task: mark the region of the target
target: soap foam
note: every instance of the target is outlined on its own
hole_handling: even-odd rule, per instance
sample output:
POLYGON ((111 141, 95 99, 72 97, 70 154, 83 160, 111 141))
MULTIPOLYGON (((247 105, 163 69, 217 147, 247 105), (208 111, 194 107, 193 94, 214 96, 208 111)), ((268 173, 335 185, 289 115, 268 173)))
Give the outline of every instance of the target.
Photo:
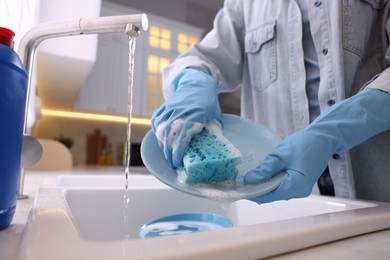
POLYGON ((178 119, 178 120, 173 121, 171 125, 168 137, 166 137, 164 131, 167 125, 167 121, 164 121, 159 124, 156 130, 156 136, 159 142, 168 146, 169 147, 173 148, 173 146, 178 135, 181 130, 183 125, 183 121, 182 119, 178 119))
MULTIPOLYGON (((194 123, 192 127, 188 129, 184 138, 182 141, 182 143, 189 143, 193 136, 201 132, 203 127, 202 124, 198 123, 194 123)), ((178 149, 180 144, 179 144, 176 142, 174 142, 172 146, 172 149, 173 153, 178 149)), ((175 129, 175 125, 172 125, 171 130, 172 132, 173 130, 178 131, 175 129)), ((182 125, 182 124, 181 122, 180 129, 181 131, 182 125)))
MULTIPOLYGON (((183 183, 186 185, 198 191, 201 196, 221 203, 231 203, 235 201, 239 198, 245 197, 245 190, 241 191, 235 189, 236 185, 234 180, 230 180, 225 182, 208 184, 206 183, 183 183)), ((180 183, 181 182, 179 178, 180 183)))
MULTIPOLYGON (((178 119, 173 121, 170 127, 170 131, 167 140, 164 131, 165 127, 166 129, 167 121, 164 121, 159 124, 156 130, 156 137, 158 141, 162 144, 166 144, 168 148, 171 148, 173 153, 179 148, 177 142, 175 142, 182 128, 184 122, 183 119, 178 119)), ((182 141, 184 143, 189 143, 190 139, 196 134, 197 134, 201 131, 203 127, 202 124, 198 123, 194 123, 192 127, 188 129, 184 138, 182 141)))
POLYGON ((164 121, 160 123, 157 127, 155 134, 157 139, 160 143, 164 143, 164 130, 167 122, 165 121, 164 121))

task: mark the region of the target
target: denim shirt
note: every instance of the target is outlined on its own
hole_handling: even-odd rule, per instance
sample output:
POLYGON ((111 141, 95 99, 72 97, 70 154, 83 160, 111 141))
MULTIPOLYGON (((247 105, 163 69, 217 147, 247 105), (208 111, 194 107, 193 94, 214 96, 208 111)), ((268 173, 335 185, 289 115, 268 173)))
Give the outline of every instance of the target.
MULTIPOLYGON (((164 70, 164 93, 167 98, 172 92, 169 83, 177 73, 187 67, 195 66, 204 68, 217 80, 220 92, 231 92, 241 87, 241 110, 242 116, 264 124, 283 138, 305 127, 310 123, 309 106, 305 86, 306 79, 302 41, 302 14, 296 0, 270 0, 266 1, 226 0, 223 8, 216 16, 213 30, 207 34, 203 40, 178 57, 173 63, 164 70)), ((390 71, 387 67, 390 57, 388 47, 390 23, 388 19, 389 3, 385 0, 307 0, 311 32, 317 54, 320 71, 320 81, 318 91, 318 100, 321 111, 346 98, 355 94, 364 87, 378 88, 390 93, 390 71)), ((335 187, 335 192, 337 197, 360 198, 390 202, 390 132, 385 132, 369 140, 345 153, 333 155, 328 165, 335 187)))

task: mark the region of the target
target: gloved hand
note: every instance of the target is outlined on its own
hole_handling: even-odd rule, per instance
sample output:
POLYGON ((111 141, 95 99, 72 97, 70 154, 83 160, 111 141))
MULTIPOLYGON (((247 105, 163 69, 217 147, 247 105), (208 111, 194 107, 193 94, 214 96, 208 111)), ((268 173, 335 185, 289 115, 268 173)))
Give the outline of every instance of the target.
POLYGON ((221 109, 218 100, 218 95, 217 82, 207 73, 201 69, 193 68, 187 68, 177 75, 173 80, 171 84, 174 92, 159 109, 155 111, 152 117, 152 129, 157 138, 166 158, 174 169, 182 165, 183 158, 184 154, 188 148, 190 141, 194 135, 200 133, 207 122, 214 119, 223 125, 221 109))
POLYGON ((277 200, 285 200, 308 196, 311 192, 314 185, 325 169, 332 154, 343 152, 384 131, 390 129, 390 96, 388 93, 375 89, 366 88, 354 96, 341 102, 331 107, 310 124, 307 128, 297 132, 286 139, 254 169, 250 171, 245 175, 244 180, 245 184, 255 184, 263 182, 272 177, 283 170, 286 174, 279 187, 273 191, 264 195, 250 199, 259 203, 265 203, 277 200))

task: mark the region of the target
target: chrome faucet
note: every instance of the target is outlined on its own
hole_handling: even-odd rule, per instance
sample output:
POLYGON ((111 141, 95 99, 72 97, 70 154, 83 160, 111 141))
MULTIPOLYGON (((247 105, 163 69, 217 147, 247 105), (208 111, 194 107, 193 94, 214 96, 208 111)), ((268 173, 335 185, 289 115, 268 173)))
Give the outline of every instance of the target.
MULTIPOLYGON (((20 43, 18 53, 20 58, 24 64, 28 75, 27 95, 25 107, 25 112, 23 134, 26 135, 28 130, 27 127, 27 122, 29 102, 31 87, 31 78, 34 61, 35 52, 38 45, 43 41, 47 39, 79 35, 91 34, 110 33, 118 32, 127 34, 130 37, 134 37, 138 36, 139 31, 146 31, 148 28, 148 19, 146 14, 133 14, 135 15, 112 16, 85 19, 81 18, 77 20, 47 22, 37 25, 25 34, 20 43)), ((18 199, 24 199, 29 196, 23 194, 25 169, 21 168, 20 172, 18 190, 18 199)))

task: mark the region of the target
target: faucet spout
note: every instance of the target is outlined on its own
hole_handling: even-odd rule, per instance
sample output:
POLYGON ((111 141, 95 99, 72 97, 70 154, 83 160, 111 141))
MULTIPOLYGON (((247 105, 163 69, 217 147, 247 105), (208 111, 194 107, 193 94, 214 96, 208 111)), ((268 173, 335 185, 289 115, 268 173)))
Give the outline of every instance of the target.
POLYGON ((109 33, 120 32, 127 33, 127 29, 129 24, 133 25, 138 31, 146 31, 148 28, 148 19, 146 14, 136 14, 134 15, 112 16, 84 19, 64 21, 56 21, 43 23, 31 29, 21 40, 18 53, 26 68, 28 75, 30 75, 35 49, 44 39, 72 36, 77 35, 90 34, 109 33))
MULTIPOLYGON (((39 44, 46 39, 89 34, 112 33, 124 33, 130 37, 137 37, 140 31, 146 31, 148 28, 148 19, 145 13, 140 14, 117 16, 110 16, 93 18, 63 21, 57 21, 42 23, 33 28, 25 34, 20 43, 18 51, 19 56, 23 63, 28 74, 27 95, 25 107, 24 127, 23 134, 27 134, 27 122, 29 102, 31 87, 31 78, 34 59, 36 49, 39 44)), ((19 179, 18 195, 18 199, 28 198, 23 194, 24 174, 25 169, 21 168, 19 179)))

